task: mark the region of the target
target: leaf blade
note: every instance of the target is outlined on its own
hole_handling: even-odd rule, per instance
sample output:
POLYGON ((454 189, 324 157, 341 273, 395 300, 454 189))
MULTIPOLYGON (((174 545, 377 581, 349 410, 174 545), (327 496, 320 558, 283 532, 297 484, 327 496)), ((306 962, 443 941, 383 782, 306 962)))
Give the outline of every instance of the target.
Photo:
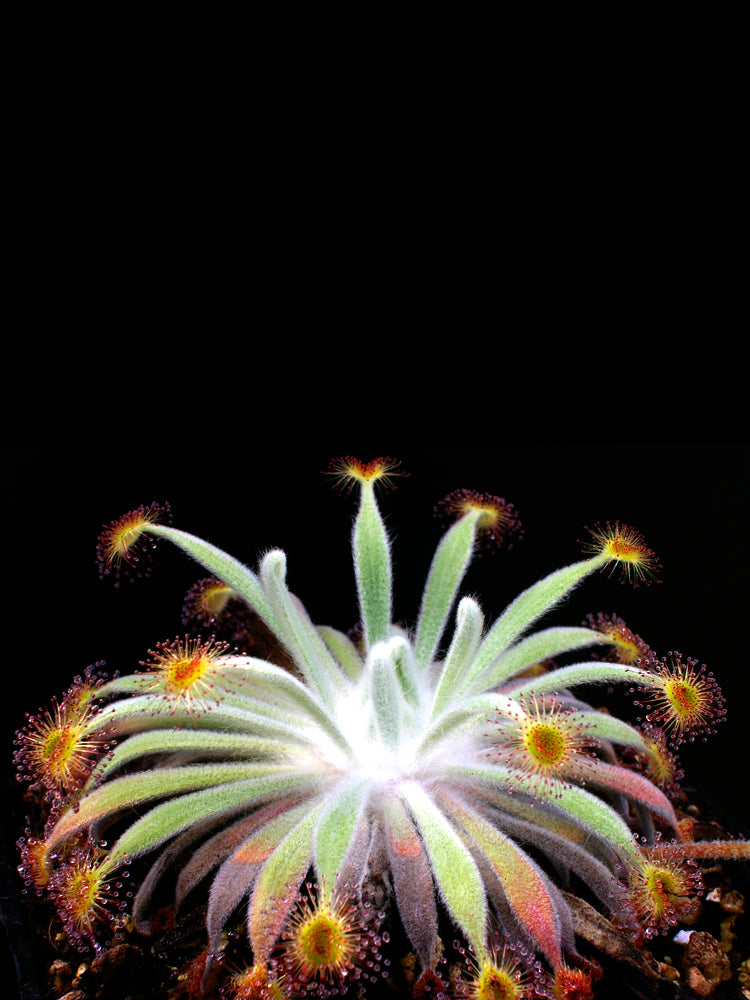
POLYGON ((430 665, 446 625, 447 618, 472 556, 480 510, 472 509, 462 517, 445 533, 435 553, 428 575, 417 622, 416 657, 418 668, 423 672, 430 665))
POLYGON ((414 816, 427 849, 437 886, 449 912, 478 954, 482 953, 485 942, 487 913, 484 889, 475 863, 466 847, 443 813, 420 785, 405 782, 402 786, 402 791, 414 816))

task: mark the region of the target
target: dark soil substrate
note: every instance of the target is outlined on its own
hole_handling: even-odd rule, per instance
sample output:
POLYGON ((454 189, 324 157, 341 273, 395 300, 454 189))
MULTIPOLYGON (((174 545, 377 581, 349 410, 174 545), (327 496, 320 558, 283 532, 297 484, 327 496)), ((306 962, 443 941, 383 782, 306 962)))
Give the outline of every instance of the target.
MULTIPOLYGON (((163 930, 147 938, 122 930, 99 952, 79 952, 71 947, 51 906, 25 889, 16 871, 18 862, 15 842, 23 828, 25 816, 21 792, 13 780, 3 789, 4 855, 0 860, 0 907, 5 930, 2 998, 34 1000, 198 1000, 205 945, 204 914, 200 907, 184 914, 176 927, 163 930)), ((701 903, 687 942, 679 944, 672 934, 634 945, 582 898, 570 896, 581 955, 602 969, 596 988, 596 1000, 750 1000, 750 864, 727 862, 702 865, 707 898, 701 903)), ((400 957, 409 950, 392 937, 388 975, 367 986, 366 998, 411 997, 409 963, 400 957)), ((696 840, 739 836, 738 832, 719 822, 711 808, 691 794, 691 801, 680 805, 697 819, 696 840)), ((217 968, 215 997, 230 968, 241 968, 248 957, 244 934, 239 926, 229 934, 224 966, 217 968)), ((441 972, 446 980, 450 977, 451 956, 447 955, 441 972)))

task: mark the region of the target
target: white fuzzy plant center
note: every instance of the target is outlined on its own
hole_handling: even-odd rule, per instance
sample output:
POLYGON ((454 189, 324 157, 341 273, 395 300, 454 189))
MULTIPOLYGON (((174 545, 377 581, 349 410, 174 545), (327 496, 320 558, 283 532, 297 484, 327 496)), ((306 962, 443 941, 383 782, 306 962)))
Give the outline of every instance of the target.
MULTIPOLYGON (((418 754, 420 736, 426 725, 427 711, 422 700, 411 706, 405 706, 399 696, 398 679, 399 662, 409 658, 413 661, 413 649, 405 639, 397 637, 385 642, 379 642, 374 645, 364 666, 362 680, 350 690, 344 688, 336 699, 334 714, 338 727, 351 749, 351 757, 345 756, 335 746, 322 754, 333 766, 352 775, 368 779, 376 786, 391 785, 420 776, 425 777, 425 762, 418 754)), ((431 693, 426 688, 425 697, 431 693)))

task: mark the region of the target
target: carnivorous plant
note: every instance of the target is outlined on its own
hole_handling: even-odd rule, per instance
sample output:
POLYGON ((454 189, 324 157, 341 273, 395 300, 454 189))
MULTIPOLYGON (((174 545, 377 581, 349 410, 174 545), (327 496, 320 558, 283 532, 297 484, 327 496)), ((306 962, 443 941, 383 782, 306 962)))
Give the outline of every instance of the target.
POLYGON ((396 925, 412 951, 414 993, 471 998, 594 995, 594 974, 578 951, 564 886, 574 876, 618 925, 646 938, 676 924, 699 894, 701 856, 748 857, 746 842, 693 843, 681 827, 669 795, 678 776, 675 752, 684 741, 708 735, 724 715, 724 699, 707 668, 678 652, 660 657, 616 616, 593 615, 581 625, 550 624, 545 616, 593 572, 621 570, 634 585, 658 575, 659 561, 637 530, 619 523, 594 525, 580 558, 525 588, 495 620, 487 621, 477 598, 461 595, 462 581, 477 546, 509 544, 521 533, 514 506, 497 497, 457 491, 440 505, 451 520, 434 554, 413 628, 394 623, 391 543, 375 493, 399 473, 398 462, 345 459, 331 465, 340 483, 359 494, 351 546, 360 619, 356 629, 314 624, 287 584, 287 556, 278 549, 264 553, 256 570, 173 524, 165 505, 143 506, 104 528, 97 553, 101 574, 115 579, 148 571, 154 544, 167 539, 210 573, 191 592, 186 614, 204 630, 159 643, 132 674, 109 677, 90 667, 50 709, 29 717, 17 740, 18 775, 47 796, 47 826, 21 841, 23 877, 54 899, 71 939, 95 947, 102 930, 126 921, 148 933, 154 919, 154 901, 169 879, 177 914, 201 891, 207 893, 205 987, 220 962, 228 925, 242 912, 252 956, 249 968, 234 971, 223 988, 227 997, 357 996, 387 981, 401 957, 390 950, 396 925), (217 635, 221 623, 237 622, 250 610, 284 653, 268 659, 237 648, 217 635), (586 689, 618 684, 633 695, 634 719, 627 722, 582 700, 586 689), (444 956, 454 939, 463 964, 447 978, 444 956), (131 904, 125 891, 133 868, 140 865, 131 904))

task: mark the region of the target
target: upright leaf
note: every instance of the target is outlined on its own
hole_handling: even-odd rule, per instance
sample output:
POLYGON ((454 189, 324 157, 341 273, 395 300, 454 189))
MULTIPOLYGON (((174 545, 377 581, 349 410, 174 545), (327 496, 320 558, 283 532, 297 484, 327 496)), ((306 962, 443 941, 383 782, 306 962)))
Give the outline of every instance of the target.
POLYGON ((341 676, 340 668, 301 604, 292 596, 286 585, 286 556, 281 550, 275 550, 266 554, 261 564, 261 579, 278 624, 278 634, 291 653, 297 665, 310 685, 327 708, 331 708, 341 676))
POLYGON ((553 607, 587 576, 607 563, 606 557, 600 556, 575 563, 554 572, 523 591, 505 610, 495 622, 485 637, 465 681, 466 688, 495 659, 539 618, 553 607))
POLYGON ((461 686, 463 675, 476 652, 480 643, 484 619, 480 607, 473 598, 465 597, 459 602, 456 618, 456 629, 441 672, 434 698, 432 710, 433 716, 438 716, 448 705, 461 686))
POLYGON ((390 545, 375 498, 372 482, 362 481, 360 505, 355 521, 352 540, 355 571, 366 650, 368 650, 376 643, 387 639, 390 625, 392 592, 390 545))
POLYGON ((395 660, 393 640, 389 643, 378 642, 372 647, 367 660, 370 685, 370 696, 374 709, 378 732, 385 747, 394 749, 398 744, 403 718, 403 705, 395 660))
POLYGON ((427 579, 417 624, 417 633, 415 642, 417 665, 423 672, 432 661, 459 587, 471 559, 480 511, 474 508, 463 516, 446 532, 437 549, 427 579))

